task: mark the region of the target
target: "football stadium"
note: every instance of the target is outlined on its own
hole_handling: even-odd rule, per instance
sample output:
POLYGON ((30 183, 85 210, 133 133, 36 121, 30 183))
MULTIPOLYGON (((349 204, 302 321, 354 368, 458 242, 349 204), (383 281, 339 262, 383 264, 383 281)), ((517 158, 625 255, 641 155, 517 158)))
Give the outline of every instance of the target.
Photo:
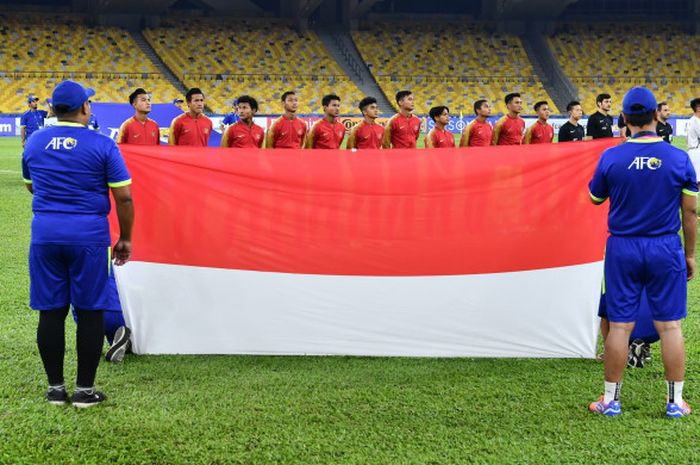
POLYGON ((203 464, 699 464, 699 418, 691 413, 700 381, 700 291, 695 268, 700 130, 700 0, 108 0, 0 0, 0 465, 8 464, 203 464))

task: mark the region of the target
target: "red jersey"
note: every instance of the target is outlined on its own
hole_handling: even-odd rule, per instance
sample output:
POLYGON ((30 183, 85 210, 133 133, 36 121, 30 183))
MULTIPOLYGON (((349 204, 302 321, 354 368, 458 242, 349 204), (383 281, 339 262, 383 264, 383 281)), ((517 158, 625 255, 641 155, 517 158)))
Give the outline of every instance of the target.
POLYGON ((493 133, 493 145, 519 145, 522 143, 523 133, 525 126, 524 120, 518 116, 513 118, 505 114, 496 124, 493 133))
POLYGON ((345 126, 337 120, 333 123, 329 123, 325 118, 318 121, 313 125, 306 138, 305 148, 320 149, 339 149, 345 135, 345 126))
POLYGON ((293 148, 298 149, 302 147, 307 130, 306 124, 300 119, 295 116, 291 119, 281 116, 273 122, 267 133, 266 143, 266 147, 271 148, 293 148))
POLYGON ((228 127, 222 136, 221 147, 244 148, 262 148, 264 141, 264 129, 256 124, 249 126, 242 121, 239 121, 228 127))
POLYGON ((482 122, 477 119, 474 119, 467 125, 463 131, 461 140, 460 141, 460 147, 490 146, 492 144, 493 128, 488 120, 482 122))
POLYGON ((444 129, 440 129, 436 126, 430 131, 426 137, 425 142, 425 148, 454 148, 455 144, 454 137, 451 132, 444 129))
POLYGON ((383 148, 416 148, 416 144, 420 132, 421 122, 419 118, 413 115, 407 117, 398 113, 391 117, 386 124, 382 144, 383 148))
POLYGON ((349 149, 378 149, 382 148, 382 140, 384 132, 384 127, 377 123, 368 123, 364 120, 352 128, 346 146, 349 149))
POLYGON ((123 122, 119 129, 116 141, 122 144, 149 145, 160 145, 160 130, 158 124, 153 120, 147 118, 145 122, 141 122, 134 116, 123 122))
POLYGON ((554 133, 553 127, 549 124, 540 122, 539 119, 527 129, 523 142, 525 144, 532 144, 551 143, 553 139, 554 133))
POLYGON ((194 118, 187 112, 173 119, 170 128, 169 141, 169 145, 190 146, 207 146, 212 129, 212 123, 210 119, 202 113, 198 118, 194 118))

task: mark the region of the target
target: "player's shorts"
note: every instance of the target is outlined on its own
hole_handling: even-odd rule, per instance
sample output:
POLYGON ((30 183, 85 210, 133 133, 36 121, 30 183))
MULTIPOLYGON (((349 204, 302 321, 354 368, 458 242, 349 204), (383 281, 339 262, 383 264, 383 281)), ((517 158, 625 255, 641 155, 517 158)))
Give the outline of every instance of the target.
POLYGON ((608 319, 612 322, 637 322, 641 302, 642 291, 646 290, 648 303, 654 321, 673 321, 683 319, 687 314, 687 271, 683 248, 678 233, 655 237, 634 237, 610 236, 607 241, 605 263, 605 301, 608 319))
POLYGON ((50 310, 63 307, 69 304, 80 310, 102 310, 114 308, 119 303, 115 284, 110 284, 112 269, 110 248, 105 246, 56 245, 51 244, 31 244, 29 254, 30 288, 30 306, 37 310, 50 310))

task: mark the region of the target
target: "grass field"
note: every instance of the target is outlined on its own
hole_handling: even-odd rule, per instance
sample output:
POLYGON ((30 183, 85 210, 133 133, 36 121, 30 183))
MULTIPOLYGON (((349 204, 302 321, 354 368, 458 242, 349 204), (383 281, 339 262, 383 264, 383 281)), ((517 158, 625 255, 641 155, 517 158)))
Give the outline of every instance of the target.
MULTIPOLYGON (((623 392, 623 417, 612 419, 590 415, 585 407, 602 391, 602 365, 590 360, 370 358, 358 357, 160 356, 128 356, 122 365, 101 364, 96 382, 110 397, 105 405, 86 410, 49 406, 44 400, 45 380, 35 342, 36 313, 28 309, 27 253, 29 240, 30 198, 20 179, 20 151, 18 139, 0 138, 0 409, 0 464, 170 464, 376 464, 687 464, 700 462, 700 414, 672 422, 664 417, 665 388, 658 347, 654 347, 654 361, 646 368, 627 371, 623 392)), ((684 325, 687 338, 688 366, 685 396, 692 405, 700 388, 700 325, 697 314, 700 307, 698 280, 690 285, 689 316, 684 325)), ((73 324, 69 322, 66 379, 71 387, 75 372, 73 324)))

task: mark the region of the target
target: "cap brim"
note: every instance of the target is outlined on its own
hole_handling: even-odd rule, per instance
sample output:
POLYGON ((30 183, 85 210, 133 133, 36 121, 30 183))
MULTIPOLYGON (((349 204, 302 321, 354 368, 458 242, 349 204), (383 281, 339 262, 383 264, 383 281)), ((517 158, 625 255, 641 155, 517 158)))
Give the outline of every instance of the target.
POLYGON ((85 88, 85 91, 88 98, 89 98, 95 95, 95 90, 91 88, 85 88))

